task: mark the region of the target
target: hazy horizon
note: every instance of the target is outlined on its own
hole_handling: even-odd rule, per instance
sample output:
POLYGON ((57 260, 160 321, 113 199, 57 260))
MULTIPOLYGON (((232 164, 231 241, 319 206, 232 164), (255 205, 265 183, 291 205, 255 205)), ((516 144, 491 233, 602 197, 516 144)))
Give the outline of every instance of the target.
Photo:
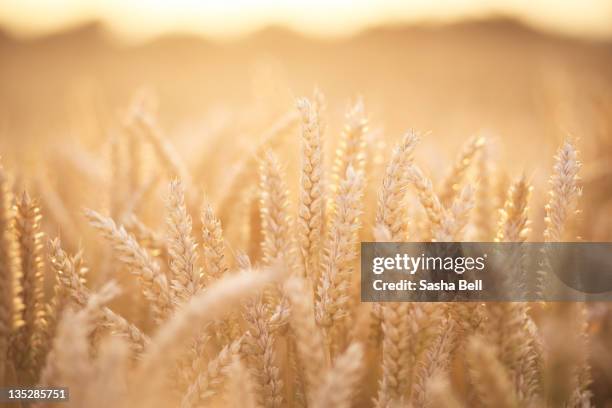
POLYGON ((213 2, 207 3, 185 0, 169 3, 149 1, 135 3, 97 0, 84 3, 72 0, 25 1, 0 4, 0 28, 17 37, 36 37, 64 31, 92 22, 98 21, 119 39, 129 42, 144 41, 169 34, 189 34, 214 39, 231 39, 245 36, 269 27, 281 27, 313 37, 347 37, 380 26, 449 24, 467 21, 503 18, 512 19, 539 30, 577 37, 604 39, 612 39, 612 0, 589 0, 581 2, 553 2, 548 0, 529 4, 515 0, 506 0, 494 2, 453 0, 433 4, 423 1, 400 2, 387 0, 377 2, 359 1, 291 1, 280 4, 265 0, 256 1, 242 0, 223 3, 213 2))

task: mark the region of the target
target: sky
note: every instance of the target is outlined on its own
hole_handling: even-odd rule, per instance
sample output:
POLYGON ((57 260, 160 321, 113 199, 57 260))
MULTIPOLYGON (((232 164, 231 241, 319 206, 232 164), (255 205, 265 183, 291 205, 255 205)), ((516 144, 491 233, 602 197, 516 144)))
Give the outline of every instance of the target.
POLYGON ((439 22, 456 21, 468 18, 479 18, 499 14, 516 17, 533 26, 566 34, 596 38, 612 38, 612 0, 368 0, 114 0, 0 0, 0 25, 19 36, 37 36, 93 20, 102 20, 115 33, 129 41, 145 40, 168 32, 192 33, 217 38, 229 38, 243 35, 269 25, 282 25, 314 36, 345 36, 369 27, 389 23, 439 22))

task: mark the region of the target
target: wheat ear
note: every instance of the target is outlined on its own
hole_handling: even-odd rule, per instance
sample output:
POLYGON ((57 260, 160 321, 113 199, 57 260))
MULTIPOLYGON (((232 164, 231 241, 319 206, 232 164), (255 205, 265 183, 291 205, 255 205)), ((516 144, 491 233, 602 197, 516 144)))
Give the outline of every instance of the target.
POLYGON ((254 386, 255 395, 259 406, 270 407, 280 407, 283 401, 282 390, 283 392, 283 381, 281 380, 279 368, 276 360, 275 339, 268 317, 268 311, 266 306, 260 296, 260 298, 250 302, 246 306, 244 316, 247 323, 248 330, 244 342, 243 353, 251 369, 252 376, 255 381, 254 386))
MULTIPOLYGON (((82 275, 75 264, 75 260, 67 255, 62 249, 59 239, 49 240, 49 261, 51 268, 54 272, 59 283, 75 304, 84 308, 92 295, 86 286, 82 275)), ((102 317, 101 324, 109 328, 120 336, 129 340, 132 351, 137 355, 141 353, 150 341, 147 335, 143 333, 134 325, 130 323, 124 318, 117 314, 107 307, 101 307, 102 317)))
POLYGON ((231 178, 230 182, 227 184, 227 188, 221 196, 220 200, 216 203, 215 208, 221 220, 226 223, 235 217, 236 207, 244 193, 244 186, 249 185, 256 179, 258 162, 265 154, 268 150, 279 144, 280 140, 290 132, 296 125, 299 121, 299 114, 293 108, 291 111, 283 115, 272 124, 270 128, 265 131, 261 137, 261 140, 253 150, 247 155, 231 178))
MULTIPOLYGON (((412 153, 418 140, 416 134, 408 133, 403 138, 400 144, 395 147, 390 161, 386 168, 381 189, 379 194, 376 221, 377 230, 385 232, 386 239, 396 242, 407 241, 409 237, 405 204, 405 197, 406 189, 410 181, 408 171, 412 165, 412 153)), ((408 328, 406 318, 409 308, 408 303, 388 303, 379 307, 380 311, 374 316, 377 323, 381 320, 383 337, 382 346, 382 377, 380 381, 376 404, 379 408, 394 403, 400 403, 403 391, 403 383, 407 368, 408 349, 407 338, 408 328)))
POLYGON ((447 375, 445 374, 439 373, 430 378, 426 384, 427 400, 425 407, 430 408, 442 407, 447 408, 463 408, 464 406, 454 391, 447 375))
POLYGON ((4 377, 8 363, 9 340, 14 330, 18 329, 23 324, 22 315, 23 305, 20 294, 20 286, 21 274, 19 265, 18 248, 15 235, 14 224, 13 198, 9 184, 8 174, 0 162, 0 295, 0 383, 4 383, 4 377))
POLYGON ((137 242, 150 252, 155 257, 164 255, 165 257, 167 254, 166 242, 163 236, 143 223, 135 214, 127 214, 123 220, 123 224, 127 232, 136 238, 137 242))
POLYGON ((253 381, 247 369, 237 356, 234 356, 230 365, 225 371, 228 379, 228 383, 226 387, 226 401, 228 407, 257 408, 257 402, 255 398, 253 381))
POLYGON ((440 242, 446 242, 461 241, 461 234, 469 220, 469 215, 470 211, 474 206, 474 193, 471 185, 466 185, 455 199, 453 203, 449 209, 445 209, 438 225, 433 230, 433 240, 440 242))
MULTIPOLYGON (((485 322, 485 333, 492 344, 496 345, 498 358, 508 368, 511 379, 515 385, 515 391, 520 404, 533 404, 540 387, 539 369, 542 364, 539 360, 541 351, 538 346, 539 341, 530 328, 535 324, 528 313, 529 307, 527 303, 507 302, 497 302, 488 305, 487 310, 489 317, 485 322)), ((523 268, 520 243, 525 242, 529 231, 528 206, 531 188, 524 176, 510 186, 504 208, 500 210, 501 216, 496 240, 502 242, 514 242, 517 246, 511 250, 517 252, 510 255, 508 266, 517 269, 520 274, 523 268)), ((516 275, 515 281, 509 284, 521 285, 520 279, 525 277, 516 275)))
POLYGON ((474 160, 478 152, 482 149, 485 144, 486 140, 484 137, 473 137, 466 142, 455 161, 454 165, 442 184, 439 196, 440 200, 443 205, 448 205, 452 202, 459 191, 467 170, 474 160))
POLYGON ((408 170, 410 181, 425 212, 429 222, 432 233, 440 227, 444 215, 445 209, 433 188, 431 180, 425 176, 419 167, 413 164, 408 170))
POLYGON ((89 336, 94 328, 95 317, 102 305, 108 302, 117 295, 119 290, 115 283, 111 281, 90 297, 85 307, 78 312, 71 309, 66 310, 59 323, 56 336, 53 342, 53 346, 48 356, 39 382, 39 386, 68 386, 71 390, 70 398, 72 406, 87 406, 86 402, 88 387, 97 375, 90 361, 90 345, 89 336))
POLYGON ((23 316, 24 323, 17 331, 15 335, 15 347, 21 351, 14 357, 19 360, 16 366, 33 376, 36 369, 42 333, 45 331, 43 282, 42 235, 40 223, 42 218, 37 202, 31 199, 25 191, 17 203, 17 213, 15 230, 19 248, 22 277, 21 275, 22 299, 24 305, 23 316))
POLYGON ((219 392, 223 384, 225 372, 231 363, 234 357, 239 355, 241 344, 241 338, 223 347, 219 353, 208 363, 204 370, 200 371, 193 383, 188 388, 181 401, 181 408, 189 408, 201 405, 219 392))
POLYGON ((408 379, 411 367, 409 365, 409 323, 408 318, 410 306, 407 302, 393 302, 382 305, 382 331, 383 335, 382 344, 382 376, 379 382, 379 387, 376 402, 376 407, 383 408, 403 403, 407 387, 408 379))
POLYGON ((317 291, 318 299, 316 306, 317 323, 326 329, 327 343, 332 342, 330 338, 332 325, 339 324, 349 315, 348 306, 353 265, 358 255, 358 236, 360 225, 360 216, 362 212, 363 176, 361 172, 356 172, 350 164, 337 192, 335 208, 324 253, 324 258, 321 277, 317 291))
MULTIPOLYGON (((210 205, 206 205, 202 211, 201 217, 202 229, 202 239, 204 280, 206 285, 219 279, 227 273, 229 268, 225 255, 225 246, 222 228, 220 220, 215 216, 210 205)), ((215 322, 214 332, 219 344, 227 343, 233 336, 233 328, 237 328, 236 316, 232 316, 221 321, 215 322)))
POLYGON ((355 171, 359 172, 364 170, 365 162, 365 136, 368 131, 368 122, 364 112, 363 100, 360 97, 347 111, 344 126, 336 152, 333 169, 335 188, 337 190, 341 181, 345 176, 349 166, 352 166, 355 171))
POLYGON ((478 182, 476 195, 475 214, 475 223, 478 233, 478 239, 482 242, 489 242, 495 238, 495 227, 494 223, 495 217, 495 194, 493 182, 493 176, 491 160, 491 146, 488 142, 483 147, 478 155, 477 160, 478 182))
POLYGON ((588 388, 592 380, 589 363, 589 340, 587 334, 588 325, 586 308, 580 303, 560 302, 548 304, 548 319, 541 325, 540 329, 545 347, 543 350, 544 358, 542 369, 543 397, 543 404, 550 406, 591 406, 591 392, 588 388), (565 334, 561 337, 559 333, 565 334))
POLYGON ((279 260, 288 261, 291 252, 290 225, 288 191, 283 176, 283 171, 277 158, 271 151, 267 151, 262 157, 260 165, 260 209, 263 239, 262 242, 262 253, 264 263, 269 265, 274 263, 279 260))
POLYGON ((168 247, 171 288, 178 299, 184 302, 203 288, 202 277, 202 272, 198 265, 197 244, 192 235, 192 221, 185 204, 185 192, 181 182, 176 180, 169 183, 169 191, 166 201, 167 249, 168 247))
POLYGON ((314 396, 312 406, 315 408, 324 408, 328 407, 343 408, 349 408, 353 399, 357 391, 357 387, 362 375, 364 353, 362 345, 358 343, 353 343, 348 347, 344 353, 337 358, 332 368, 328 370, 322 382, 314 396))
POLYGON ((96 358, 92 363, 97 374, 88 386, 87 400, 84 406, 91 408, 105 408, 110 407, 125 408, 127 399, 128 387, 127 387, 129 372, 129 347, 123 339, 114 336, 110 336, 101 340, 100 345, 96 354, 96 358))
POLYGON ((500 211, 500 219, 497 234, 496 241, 501 242, 524 242, 529 232, 528 204, 532 188, 528 183, 524 175, 522 178, 512 184, 508 192, 508 197, 503 207, 500 211))
POLYGON ((307 287, 307 283, 303 278, 294 277, 287 281, 285 285, 285 292, 289 298, 292 306, 290 323, 291 327, 296 336, 297 349, 299 353, 300 361, 304 368, 304 376, 306 380, 306 394, 309 401, 312 401, 313 396, 319 385, 321 380, 320 373, 324 371, 328 364, 328 360, 325 355, 323 338, 321 333, 315 322, 313 301, 312 300, 311 289, 307 287))
POLYGON ((549 193, 549 200, 546 206, 546 212, 544 238, 546 242, 557 242, 562 240, 565 227, 570 216, 576 211, 577 201, 582 192, 578 185, 579 178, 578 174, 581 167, 581 163, 578 159, 578 152, 574 146, 570 141, 566 141, 558 151, 555 157, 554 172, 550 179, 551 189, 549 193))
POLYGON ((406 189, 410 180, 407 173, 412 164, 413 159, 412 154, 415 146, 418 141, 417 135, 411 132, 405 135, 399 145, 395 147, 390 161, 386 168, 381 189, 379 193, 375 225, 387 228, 392 241, 403 242, 408 240, 408 228, 406 215, 405 200, 404 200, 406 189))
POLYGON ((238 273, 230 275, 216 282, 205 291, 199 293, 183 306, 166 322, 159 329, 152 339, 150 346, 146 349, 136 373, 136 382, 142 386, 141 391, 137 397, 149 402, 153 395, 149 391, 163 384, 164 375, 168 367, 172 367, 175 360, 180 354, 187 343, 197 334, 199 329, 212 320, 221 318, 231 307, 236 305, 247 296, 256 293, 274 280, 278 278, 278 272, 273 270, 238 273))
POLYGON ((157 322, 162 321, 172 313, 173 305, 176 301, 172 296, 166 276, 160 270, 159 264, 138 244, 134 238, 125 231, 124 227, 117 227, 115 223, 111 218, 103 216, 92 210, 86 210, 85 213, 91 225, 101 232, 106 239, 112 244, 113 248, 118 254, 121 261, 126 264, 134 275, 139 278, 142 286, 143 293, 150 302, 157 322))
POLYGON ((317 279, 319 266, 325 204, 322 135, 317 109, 306 98, 298 100, 297 105, 302 117, 301 148, 301 155, 302 161, 301 165, 300 188, 297 223, 300 253, 305 274, 313 279, 317 279))
POLYGON ((218 279, 224 275, 229 269, 225 256, 225 247, 222 228, 220 220, 216 218, 210 205, 206 205, 203 210, 201 216, 203 245, 202 243, 203 253, 203 259, 204 271, 207 281, 213 281, 218 279))
MULTIPOLYGON (((551 188, 549 192, 549 201, 545 207, 546 211, 544 237, 544 242, 560 242, 565 238, 567 225, 572 217, 577 211, 577 204, 582 191, 578 184, 581 165, 576 148, 570 141, 565 141, 555 156, 555 163, 553 169, 553 174, 550 178, 551 188)), ((551 279, 549 256, 548 250, 544 251, 543 269, 538 271, 538 290, 541 294, 552 295, 558 288, 555 280, 551 279)))
POLYGON ((416 361, 411 389, 411 397, 414 407, 420 407, 425 406, 429 398, 427 386, 430 380, 436 376, 447 372, 450 365, 451 353, 455 343, 456 332, 453 322, 445 319, 441 322, 443 326, 439 331, 438 335, 428 344, 419 357, 418 361, 416 361))
POLYGON ((496 356, 495 349, 481 338, 477 336, 472 336, 468 342, 466 353, 466 357, 472 384, 475 390, 481 404, 486 407, 517 408, 518 404, 511 380, 508 372, 496 356))

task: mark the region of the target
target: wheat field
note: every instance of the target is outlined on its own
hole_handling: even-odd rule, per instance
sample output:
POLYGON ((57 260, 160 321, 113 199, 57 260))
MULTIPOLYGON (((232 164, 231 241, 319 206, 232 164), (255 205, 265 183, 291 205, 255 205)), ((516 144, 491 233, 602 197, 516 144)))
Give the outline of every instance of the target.
POLYGON ((487 132, 461 136, 462 147, 430 132, 412 129, 408 118, 403 132, 388 131, 373 118, 367 98, 345 96, 343 105, 327 99, 324 86, 266 110, 266 102, 227 119, 225 110, 212 113, 225 118, 216 138, 204 138, 190 126, 185 137, 172 137, 164 126, 164 100, 146 87, 132 92, 124 105, 108 107, 117 111, 107 128, 91 120, 85 124, 96 136, 96 144, 52 137, 26 145, 27 154, 19 156, 19 141, 2 142, 0 177, 0 386, 69 387, 70 401, 56 404, 35 403, 31 406, 102 407, 562 407, 612 406, 611 307, 604 303, 365 303, 360 301, 360 241, 423 242, 427 241, 548 242, 610 240, 610 202, 592 181, 599 174, 609 174, 610 103, 588 106, 594 118, 580 135, 558 130, 554 140, 533 141, 557 152, 534 163, 538 171, 517 169, 516 164, 529 148, 524 139, 499 138, 487 132), (596 138, 594 122, 605 137, 596 138))

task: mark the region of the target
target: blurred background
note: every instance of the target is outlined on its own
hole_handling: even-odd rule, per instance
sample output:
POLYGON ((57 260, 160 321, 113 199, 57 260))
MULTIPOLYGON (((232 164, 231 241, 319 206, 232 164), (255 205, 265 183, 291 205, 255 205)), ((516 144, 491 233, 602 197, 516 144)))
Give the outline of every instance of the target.
MULTIPOLYGON (((436 183, 447 172, 465 141, 477 134, 489 138, 494 175, 502 187, 525 173, 535 188, 531 206, 534 242, 542 239, 542 225, 554 153, 566 137, 576 141, 582 162, 581 237, 593 241, 612 241, 612 0, 499 0, 375 0, 285 0, 173 1, 87 0, 0 0, 0 157, 17 179, 15 184, 41 198, 45 232, 51 237, 59 236, 71 253, 83 246, 100 283, 113 266, 81 213, 84 206, 105 212, 119 201, 135 212, 128 198, 144 202, 137 215, 155 231, 163 229, 163 196, 167 185, 145 164, 140 188, 132 191, 121 168, 136 165, 119 163, 135 138, 124 125, 135 100, 146 100, 164 134, 194 177, 192 196, 210 199, 218 210, 238 185, 242 198, 223 210, 220 218, 234 248, 257 247, 259 243, 243 227, 251 219, 257 227, 256 163, 249 160, 270 127, 288 112, 295 112, 295 97, 310 96, 316 86, 326 95, 326 160, 330 162, 345 120, 346 108, 363 97, 372 140, 368 153, 377 158, 366 200, 373 209, 383 167, 394 143, 409 128, 424 133, 415 160, 436 183), (254 173, 243 179, 240 165, 254 173), (247 242, 231 239, 235 236, 248 238, 247 242)), ((288 171, 293 198, 297 196, 299 133, 294 128, 276 149, 288 171)), ((604 340, 594 362, 596 402, 609 400, 612 360, 604 340)), ((612 337, 612 323, 603 326, 603 340, 612 337)), ((364 231, 371 232, 373 216, 365 217, 364 231)), ((151 155, 150 146, 143 144, 143 156, 151 155)), ((609 307, 599 314, 611 321, 609 307)))
MULTIPOLYGON (((610 218, 612 131, 612 0, 526 2, 522 0, 488 1, 322 1, 130 1, 25 0, 0 2, 0 148, 5 162, 13 165, 27 161, 36 164, 55 159, 87 162, 82 153, 103 150, 113 132, 120 128, 129 104, 138 92, 154 95, 160 124, 190 166, 202 166, 202 149, 217 150, 219 157, 263 132, 276 118, 294 107, 294 99, 319 87, 328 98, 328 133, 332 141, 340 132, 348 102, 362 95, 372 128, 384 135, 383 141, 395 141, 407 128, 429 133, 420 147, 420 160, 434 178, 441 176, 466 138, 482 132, 494 141, 496 158, 513 178, 524 171, 536 184, 545 185, 555 149, 565 137, 577 138, 585 165, 583 172, 587 202, 599 202, 598 210, 584 215, 593 219, 610 218)), ((593 237, 606 238, 608 222, 593 237)))

